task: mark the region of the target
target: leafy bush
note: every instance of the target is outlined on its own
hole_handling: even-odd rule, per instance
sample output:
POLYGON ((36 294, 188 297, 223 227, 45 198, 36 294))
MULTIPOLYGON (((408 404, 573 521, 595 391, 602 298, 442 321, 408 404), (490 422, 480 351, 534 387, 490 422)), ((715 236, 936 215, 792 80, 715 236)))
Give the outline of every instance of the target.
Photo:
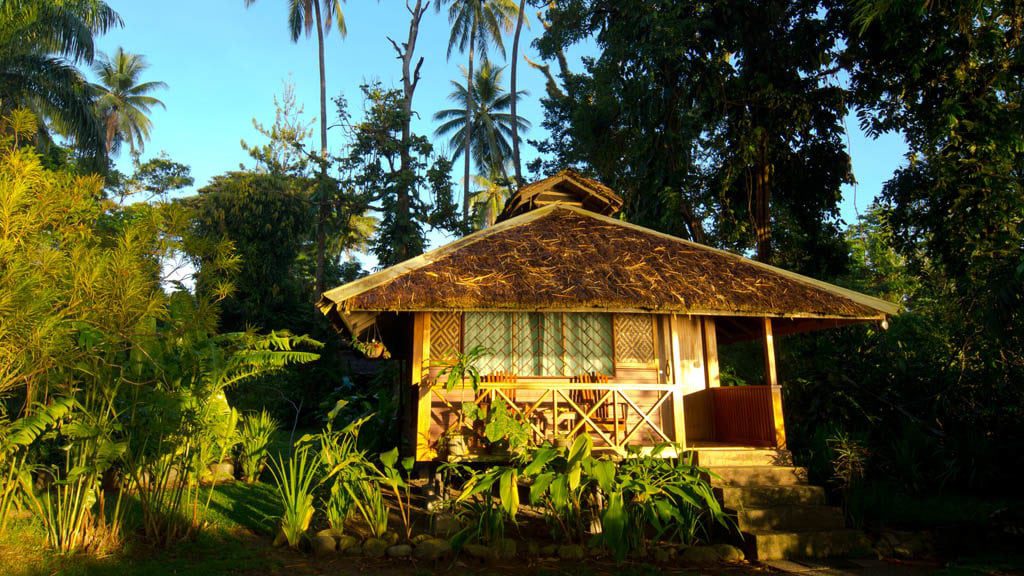
POLYGON ((505 521, 515 522, 519 505, 518 482, 524 479, 530 486, 530 504, 543 508, 554 537, 565 542, 585 543, 589 538, 610 549, 620 561, 631 551, 645 548, 649 541, 673 540, 687 544, 706 537, 712 524, 732 528, 707 479, 708 472, 675 455, 677 447, 667 444, 656 447, 649 455, 631 454, 618 463, 592 455, 592 441, 588 435, 581 435, 567 449, 541 447, 514 465, 494 467, 475 474, 468 479, 458 500, 464 513, 477 521, 459 535, 461 540, 475 539, 493 541, 503 538, 505 521))
POLYGON ((267 410, 243 416, 239 438, 240 452, 240 461, 242 469, 242 475, 246 482, 251 483, 257 482, 265 467, 269 456, 268 448, 271 437, 277 431, 279 426, 276 420, 271 417, 267 410))

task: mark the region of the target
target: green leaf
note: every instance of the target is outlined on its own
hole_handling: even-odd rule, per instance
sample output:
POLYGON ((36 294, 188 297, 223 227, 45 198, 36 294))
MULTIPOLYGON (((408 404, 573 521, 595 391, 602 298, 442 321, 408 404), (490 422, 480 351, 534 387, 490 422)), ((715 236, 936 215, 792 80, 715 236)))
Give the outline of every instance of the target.
POLYGON ((541 447, 534 453, 532 461, 523 469, 523 476, 534 476, 541 472, 548 463, 559 455, 559 451, 551 447, 541 447))
POLYGON ((592 447, 592 441, 590 438, 589 434, 582 434, 575 439, 569 451, 567 459, 568 459, 571 466, 591 453, 592 447))
POLYGON ((394 468, 399 456, 397 447, 389 451, 381 454, 380 457, 381 462, 388 468, 394 468))
POLYGON ((613 489, 616 473, 616 467, 614 463, 609 460, 600 460, 595 463, 593 467, 593 474, 596 478, 601 489, 607 493, 611 493, 613 489))
POLYGON ((519 506, 519 494, 515 469, 507 469, 501 475, 499 485, 499 492, 502 506, 509 515, 514 518, 518 512, 519 506))
POLYGON ((540 503, 549 486, 556 476, 555 472, 546 472, 536 476, 533 483, 530 487, 530 502, 535 505, 540 503))

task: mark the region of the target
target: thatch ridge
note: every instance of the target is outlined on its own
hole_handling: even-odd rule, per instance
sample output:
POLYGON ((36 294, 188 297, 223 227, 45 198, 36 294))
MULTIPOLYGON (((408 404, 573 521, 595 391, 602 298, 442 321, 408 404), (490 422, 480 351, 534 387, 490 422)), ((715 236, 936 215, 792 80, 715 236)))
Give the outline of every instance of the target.
POLYGON ((898 306, 888 302, 732 254, 570 206, 553 204, 510 219, 426 254, 325 293, 319 305, 324 312, 442 310, 594 310, 662 312, 695 314, 802 318, 881 319, 898 312, 898 306))
POLYGON ((525 185, 508 198, 502 211, 497 218, 498 223, 539 207, 536 200, 546 192, 563 193, 574 197, 589 211, 611 216, 619 212, 624 204, 622 197, 601 182, 585 176, 571 169, 564 169, 550 177, 525 185))

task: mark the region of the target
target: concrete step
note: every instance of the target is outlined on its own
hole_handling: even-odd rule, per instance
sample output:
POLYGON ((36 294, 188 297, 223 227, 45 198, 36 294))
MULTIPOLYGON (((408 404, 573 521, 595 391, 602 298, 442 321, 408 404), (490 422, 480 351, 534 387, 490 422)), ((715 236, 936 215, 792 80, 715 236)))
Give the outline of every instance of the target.
POLYGON ((738 466, 793 466, 792 454, 787 450, 783 450, 763 448, 731 448, 727 449, 711 448, 709 449, 697 449, 693 451, 696 456, 696 464, 703 467, 738 466))
POLYGON ((802 467, 782 466, 717 466, 711 468, 712 475, 711 482, 717 485, 743 486, 752 485, 785 485, 806 484, 808 476, 807 469, 802 467))
POLYGON ((807 506, 817 506, 825 504, 825 492, 822 487, 809 485, 786 485, 782 486, 766 485, 751 485, 747 486, 722 486, 714 488, 725 507, 737 510, 752 508, 768 508, 782 506, 802 505, 807 506))
POLYGON ((760 561, 799 558, 823 558, 841 556, 862 556, 871 554, 870 543, 863 531, 850 529, 795 532, 762 532, 744 533, 744 546, 749 557, 760 561))
POLYGON ((825 506, 781 506, 768 508, 748 508, 736 511, 736 519, 740 530, 744 532, 828 530, 845 528, 845 519, 840 508, 825 506))

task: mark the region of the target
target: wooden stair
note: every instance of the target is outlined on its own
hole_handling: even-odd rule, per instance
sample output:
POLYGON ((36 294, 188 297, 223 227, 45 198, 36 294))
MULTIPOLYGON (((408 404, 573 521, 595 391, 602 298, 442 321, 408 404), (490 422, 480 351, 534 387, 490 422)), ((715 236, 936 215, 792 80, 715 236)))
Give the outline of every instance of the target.
POLYGON ((824 488, 808 484, 806 468, 793 466, 791 454, 785 450, 753 448, 703 448, 695 450, 697 464, 710 469, 712 473, 711 481, 721 502, 737 523, 743 539, 741 544, 748 558, 764 561, 800 558, 817 558, 864 555, 870 553, 870 544, 862 531, 845 528, 844 516, 839 508, 826 505, 824 488))

